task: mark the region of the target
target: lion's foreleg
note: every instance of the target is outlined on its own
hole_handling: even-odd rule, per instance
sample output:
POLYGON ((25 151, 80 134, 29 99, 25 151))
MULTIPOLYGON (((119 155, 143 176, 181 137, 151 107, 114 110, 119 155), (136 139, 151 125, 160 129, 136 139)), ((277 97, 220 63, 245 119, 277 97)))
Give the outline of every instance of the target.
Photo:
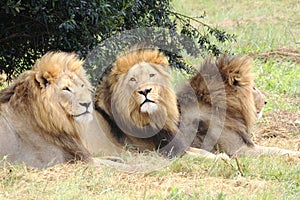
POLYGON ((224 153, 216 154, 214 154, 203 149, 190 147, 186 150, 186 154, 194 156, 203 158, 208 159, 221 159, 219 158, 223 159, 228 160, 230 159, 228 155, 224 153))

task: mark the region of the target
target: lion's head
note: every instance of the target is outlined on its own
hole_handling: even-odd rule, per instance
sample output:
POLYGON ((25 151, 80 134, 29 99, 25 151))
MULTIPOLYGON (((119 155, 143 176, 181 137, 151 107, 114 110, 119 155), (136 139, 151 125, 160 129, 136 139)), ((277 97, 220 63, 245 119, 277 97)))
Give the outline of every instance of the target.
MULTIPOLYGON (((166 57, 159 50, 151 48, 143 48, 139 49, 132 49, 118 57, 113 65, 110 73, 99 86, 96 92, 95 104, 96 108, 100 108, 109 115, 121 130, 122 134, 126 137, 136 141, 135 139, 150 139, 163 130, 169 138, 178 130, 177 126, 179 115, 177 104, 176 96, 172 88, 170 79, 168 62, 166 57)), ((161 141, 156 141, 154 146, 159 146, 161 141)))
MULTIPOLYGON (((126 127, 120 127, 126 129, 130 126, 140 127, 143 129, 148 126, 158 131, 164 128, 173 130, 177 130, 175 126, 178 119, 178 112, 176 108, 176 97, 171 88, 170 79, 167 66, 159 64, 143 62, 134 64, 127 73, 122 76, 116 86, 112 96, 112 104, 115 105, 115 113, 122 118, 118 121, 126 127), (121 111, 122 116, 119 115, 121 111)), ((130 131, 131 135, 136 133, 130 131)))
POLYGON ((34 66, 33 69, 34 79, 37 85, 36 95, 38 103, 37 107, 42 106, 48 114, 56 112, 57 116, 53 120, 57 119, 56 124, 66 123, 59 118, 67 117, 68 121, 73 120, 77 122, 86 122, 90 121, 92 117, 91 113, 93 109, 91 91, 91 86, 86 77, 84 69, 82 67, 83 61, 78 59, 75 54, 61 53, 48 53, 41 58, 34 66), (43 99, 38 99, 39 95, 43 99))
POLYGON ((34 66, 34 70, 36 70, 36 81, 40 83, 41 94, 45 93, 44 94, 48 102, 43 101, 43 104, 48 103, 53 107, 49 110, 56 110, 70 119, 74 119, 78 122, 90 121, 92 117, 91 113, 93 109, 91 93, 91 86, 89 82, 86 77, 84 69, 82 67, 83 61, 78 59, 75 54, 59 53, 48 53, 34 66))
POLYGON ((56 53, 51 52, 46 54, 39 60, 35 64, 32 70, 30 70, 24 73, 9 87, 3 90, 0 98, 1 102, 8 102, 23 114, 29 114, 38 115, 39 119, 44 123, 53 123, 60 126, 64 126, 66 122, 64 121, 90 121, 92 116, 91 113, 93 109, 91 91, 91 86, 86 77, 84 69, 82 67, 83 61, 78 59, 75 54, 71 54, 62 52, 56 53), (28 104, 33 105, 28 110, 28 104), (49 121, 50 117, 54 122, 49 121))
POLYGON ((92 115, 93 107, 92 103, 91 86, 86 77, 85 72, 82 66, 83 61, 77 58, 75 54, 60 52, 51 52, 46 54, 39 60, 35 64, 32 69, 23 73, 7 88, 1 91, 0 96, 1 112, 4 112, 6 106, 10 111, 8 116, 16 121, 20 134, 29 130, 29 134, 39 133, 44 138, 48 141, 58 146, 68 152, 70 157, 84 159, 89 158, 88 153, 82 146, 77 128, 79 124, 84 124, 92 119, 92 115))
MULTIPOLYGON (((197 137, 194 142, 194 147, 202 147, 204 138, 208 135, 211 139, 209 146, 219 144, 219 150, 222 150, 231 155, 230 148, 234 149, 234 144, 229 142, 235 138, 249 145, 254 145, 250 138, 250 131, 251 127, 257 118, 257 112, 260 108, 256 108, 256 92, 254 89, 254 76, 251 72, 252 62, 250 58, 246 56, 235 56, 231 57, 224 55, 217 60, 207 59, 203 64, 199 72, 194 77, 190 79, 190 84, 194 91, 197 97, 200 113, 194 116, 199 122, 197 137)), ((189 101, 186 102, 187 96, 191 96, 185 92, 185 88, 178 93, 179 101, 189 105, 189 101)))

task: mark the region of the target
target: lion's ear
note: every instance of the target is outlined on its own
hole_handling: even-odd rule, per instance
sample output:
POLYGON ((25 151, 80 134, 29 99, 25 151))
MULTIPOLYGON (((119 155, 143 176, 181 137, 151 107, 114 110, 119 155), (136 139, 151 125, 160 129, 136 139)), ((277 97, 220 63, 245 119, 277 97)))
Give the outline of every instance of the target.
POLYGON ((41 88, 43 88, 47 87, 49 83, 47 79, 43 77, 41 73, 39 73, 35 75, 35 79, 37 83, 38 83, 41 88))
POLYGON ((39 83, 40 87, 44 88, 47 87, 47 86, 55 81, 57 77, 56 74, 53 74, 48 71, 43 71, 45 72, 38 72, 35 77, 36 81, 39 83))
MULTIPOLYGON (((239 79, 237 77, 233 77, 231 78, 231 81, 229 81, 229 85, 239 86, 240 84, 239 84, 239 79)), ((230 79, 229 79, 230 80, 230 79)))

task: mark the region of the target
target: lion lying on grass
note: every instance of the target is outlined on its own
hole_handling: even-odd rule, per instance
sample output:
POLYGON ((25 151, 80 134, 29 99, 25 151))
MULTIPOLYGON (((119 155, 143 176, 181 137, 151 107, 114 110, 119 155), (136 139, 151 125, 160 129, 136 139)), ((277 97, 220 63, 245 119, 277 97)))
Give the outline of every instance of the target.
MULTIPOLYGON (((98 127, 91 126, 99 131, 85 141, 89 150, 93 153, 99 152, 99 149, 105 145, 101 139, 105 135, 106 141, 114 143, 113 149, 119 151, 125 147, 133 148, 138 151, 153 150, 158 150, 168 156, 180 155, 185 149, 181 143, 175 136, 178 132, 179 111, 178 112, 176 95, 172 88, 170 78, 168 60, 159 50, 146 48, 134 47, 117 58, 110 72, 100 84, 96 91, 95 100, 96 119, 98 119, 98 127)), ((111 148, 108 152, 112 152, 111 148)))
POLYGON ((206 150, 210 152, 224 152, 230 156, 251 155, 249 156, 272 155, 283 155, 287 154, 292 155, 300 154, 300 152, 291 151, 274 147, 265 147, 254 144, 250 138, 250 131, 253 124, 262 111, 263 107, 266 102, 265 97, 261 92, 254 87, 254 76, 250 73, 252 65, 251 59, 245 56, 239 56, 233 57, 223 56, 215 62, 209 59, 205 61, 202 67, 197 75, 190 79, 190 83, 183 87, 181 91, 177 93, 180 104, 190 111, 188 115, 183 123, 188 125, 190 123, 199 123, 197 135, 192 146, 206 150), (190 106, 195 99, 190 97, 196 94, 200 112, 195 112, 195 106, 190 106), (191 87, 195 90, 192 93, 185 88, 191 87))
POLYGON ((95 99, 95 119, 89 134, 85 134, 85 145, 94 154, 101 152, 107 155, 113 152, 120 153, 124 147, 133 148, 138 151, 157 150, 172 156, 187 152, 216 159, 216 154, 209 153, 219 151, 232 155, 252 154, 276 154, 295 153, 291 151, 254 145, 250 138, 250 128, 265 104, 265 98, 259 90, 255 91, 253 77, 250 72, 251 64, 247 57, 238 57, 231 60, 225 56, 216 63, 210 61, 206 62, 198 75, 191 79, 189 86, 192 90, 185 88, 178 94, 181 112, 179 117, 176 97, 171 86, 167 59, 162 53, 155 49, 135 47, 117 58, 110 71, 103 79, 96 90, 95 99), (189 148, 189 141, 185 141, 185 137, 176 137, 182 134, 188 138, 196 124, 197 135, 192 146, 198 148, 189 148), (216 113, 212 111, 211 101, 214 101, 213 108, 221 112, 214 116, 214 119, 210 129, 211 116, 216 113), (220 118, 224 118, 224 129, 222 132, 223 124, 219 123, 220 118), (219 80, 213 75, 220 74, 219 80), (209 140, 203 145, 204 138, 209 140), (208 91, 206 84, 208 84, 210 91, 208 91), (190 98, 193 94, 196 98, 190 98), (206 79, 201 78, 204 74, 206 79), (223 133, 219 135, 214 133, 223 133))
MULTIPOLYGON (((95 95, 95 116, 93 121, 84 135, 84 144, 92 154, 101 154, 108 155, 121 153, 124 148, 135 152, 156 151, 160 152, 168 157, 179 156, 188 151, 196 151, 196 154, 202 156, 215 156, 214 154, 208 155, 206 150, 202 155, 202 150, 189 148, 194 138, 189 136, 190 140, 183 140, 184 135, 181 131, 179 125, 179 113, 176 96, 171 84, 168 61, 166 56, 157 49, 144 46, 140 44, 133 47, 117 58, 107 74, 102 80, 97 89, 95 95)), ((225 155, 226 159, 229 156, 225 155)))
POLYGON ((11 85, 0 92, 0 161, 4 156, 8 162, 23 162, 29 166, 40 167, 44 167, 59 163, 69 162, 77 160, 88 162, 97 165, 98 160, 91 157, 89 152, 83 145, 82 141, 79 135, 79 128, 91 121, 93 108, 90 89, 91 87, 85 75, 85 71, 82 67, 83 61, 78 59, 75 54, 63 53, 64 52, 56 53, 52 52, 45 55, 39 60, 35 64, 33 68, 21 74, 11 85))

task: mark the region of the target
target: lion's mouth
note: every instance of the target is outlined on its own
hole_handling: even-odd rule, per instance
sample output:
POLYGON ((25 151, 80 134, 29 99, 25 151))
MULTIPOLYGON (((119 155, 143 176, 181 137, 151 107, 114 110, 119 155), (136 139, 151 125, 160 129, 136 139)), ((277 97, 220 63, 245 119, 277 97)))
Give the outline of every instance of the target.
POLYGON ((74 115, 72 116, 76 118, 86 114, 87 114, 91 113, 88 111, 86 111, 80 114, 74 115))
POLYGON ((146 103, 155 103, 155 102, 151 100, 146 98, 142 104, 139 106, 141 107, 146 103))
POLYGON ((149 99, 145 99, 143 103, 140 106, 141 113, 142 112, 151 114, 154 113, 157 109, 158 107, 155 102, 149 99))

